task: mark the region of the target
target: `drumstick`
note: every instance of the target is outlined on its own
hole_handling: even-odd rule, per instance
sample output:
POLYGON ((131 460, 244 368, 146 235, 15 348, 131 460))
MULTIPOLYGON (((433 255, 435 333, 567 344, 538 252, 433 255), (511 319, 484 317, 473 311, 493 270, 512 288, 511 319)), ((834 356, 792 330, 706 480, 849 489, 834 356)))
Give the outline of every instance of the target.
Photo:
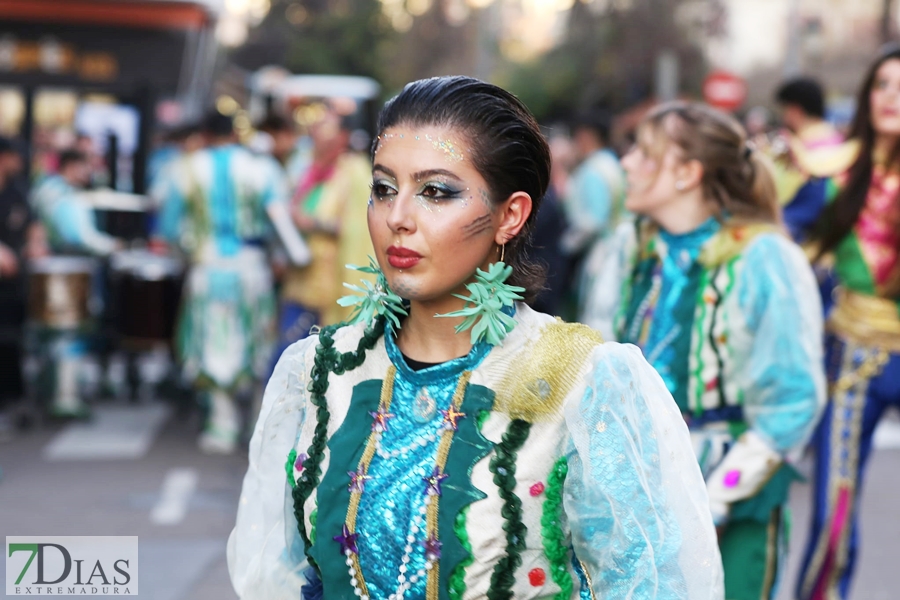
POLYGON ((303 238, 294 226, 286 205, 282 202, 272 202, 266 209, 278 235, 284 245, 290 259, 295 266, 305 266, 311 262, 311 253, 303 238))

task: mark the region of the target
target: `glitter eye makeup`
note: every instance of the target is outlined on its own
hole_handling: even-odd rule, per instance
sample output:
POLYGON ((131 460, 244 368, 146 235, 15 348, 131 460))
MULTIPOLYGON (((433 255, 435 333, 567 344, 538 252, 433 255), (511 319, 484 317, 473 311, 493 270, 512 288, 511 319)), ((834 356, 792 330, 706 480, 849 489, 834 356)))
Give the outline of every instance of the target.
POLYGON ((443 205, 448 201, 460 199, 462 194, 469 190, 466 188, 462 188, 454 187, 442 182, 434 181, 430 181, 421 186, 415 197, 418 204, 430 212, 440 212, 443 205))
POLYGON ((374 201, 383 202, 392 202, 397 194, 397 189, 390 183, 383 179, 375 179, 370 187, 369 205, 371 206, 374 201))

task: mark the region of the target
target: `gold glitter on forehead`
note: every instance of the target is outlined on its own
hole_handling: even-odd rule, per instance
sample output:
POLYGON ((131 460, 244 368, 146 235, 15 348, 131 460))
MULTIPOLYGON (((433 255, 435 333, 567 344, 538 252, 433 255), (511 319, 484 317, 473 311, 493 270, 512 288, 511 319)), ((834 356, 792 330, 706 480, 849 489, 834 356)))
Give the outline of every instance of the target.
MULTIPOLYGON (((464 150, 452 141, 441 138, 436 138, 427 133, 424 137, 426 141, 430 142, 435 149, 441 151, 451 160, 455 162, 460 162, 465 160, 464 150)), ((390 139, 404 139, 404 134, 382 134, 377 136, 378 144, 376 145, 375 154, 380 149, 381 143, 390 139)), ((421 138, 417 134, 414 138, 418 142, 421 138)))
POLYGON ((463 151, 455 144, 451 141, 440 138, 436 139, 427 134, 425 137, 427 141, 431 142, 433 146, 436 150, 442 151, 452 160, 458 162, 464 160, 465 157, 463 151))

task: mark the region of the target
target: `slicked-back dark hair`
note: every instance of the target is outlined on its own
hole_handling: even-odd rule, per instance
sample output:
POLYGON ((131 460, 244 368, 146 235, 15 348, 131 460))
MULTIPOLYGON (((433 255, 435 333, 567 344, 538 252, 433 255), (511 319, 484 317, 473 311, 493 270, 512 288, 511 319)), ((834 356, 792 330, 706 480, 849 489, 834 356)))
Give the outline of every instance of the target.
POLYGON ((452 76, 419 80, 407 84, 402 92, 386 103, 379 117, 371 152, 373 162, 379 136, 389 128, 401 126, 416 127, 432 126, 459 129, 469 140, 473 165, 487 183, 493 204, 500 204, 516 192, 526 192, 532 199, 532 210, 521 232, 506 244, 504 261, 513 268, 509 283, 525 287, 526 301, 531 301, 542 288, 545 276, 542 268, 526 259, 526 250, 541 202, 549 186, 551 158, 548 145, 535 118, 518 98, 499 87, 470 77, 452 76))

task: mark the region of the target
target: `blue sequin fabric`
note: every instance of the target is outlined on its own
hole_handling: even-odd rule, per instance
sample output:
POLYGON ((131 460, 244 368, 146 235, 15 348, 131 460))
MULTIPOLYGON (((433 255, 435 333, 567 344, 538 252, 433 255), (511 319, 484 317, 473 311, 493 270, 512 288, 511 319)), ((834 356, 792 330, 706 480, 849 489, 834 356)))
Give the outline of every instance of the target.
POLYGON ((658 298, 653 309, 652 319, 647 338, 642 350, 650 363, 661 375, 668 388, 674 395, 678 386, 687 384, 673 375, 680 370, 672 368, 674 362, 680 360, 687 361, 689 356, 676 353, 676 341, 683 336, 691 337, 690 325, 678 322, 676 318, 676 308, 681 302, 686 302, 693 306, 697 299, 684 293, 689 284, 689 274, 697 261, 704 245, 720 230, 721 225, 715 218, 711 218, 698 228, 688 233, 675 235, 661 230, 659 235, 666 248, 661 261, 661 285, 658 298))
MULTIPOLYGON (((373 457, 368 473, 372 478, 365 483, 357 518, 357 531, 361 534, 358 540, 360 565, 372 598, 386 598, 397 590, 400 567, 407 543, 413 548, 406 571, 407 579, 425 564, 425 530, 413 531, 414 521, 424 503, 426 484, 423 478, 431 474, 435 464, 437 447, 443 420, 441 412, 450 406, 460 376, 464 371, 475 369, 492 348, 485 343, 476 344, 467 356, 418 371, 411 370, 397 347, 393 334, 387 331, 385 338, 387 353, 396 370, 392 400, 389 412, 393 414, 382 437, 381 451, 373 457), (384 457, 380 454, 400 452, 399 456, 384 457), (426 391, 430 401, 421 401, 426 391)), ((409 598, 425 598, 425 580, 421 579, 406 593, 409 598)), ((456 476, 469 477, 465 472, 456 476)), ((448 473, 450 481, 455 473, 448 473)))

